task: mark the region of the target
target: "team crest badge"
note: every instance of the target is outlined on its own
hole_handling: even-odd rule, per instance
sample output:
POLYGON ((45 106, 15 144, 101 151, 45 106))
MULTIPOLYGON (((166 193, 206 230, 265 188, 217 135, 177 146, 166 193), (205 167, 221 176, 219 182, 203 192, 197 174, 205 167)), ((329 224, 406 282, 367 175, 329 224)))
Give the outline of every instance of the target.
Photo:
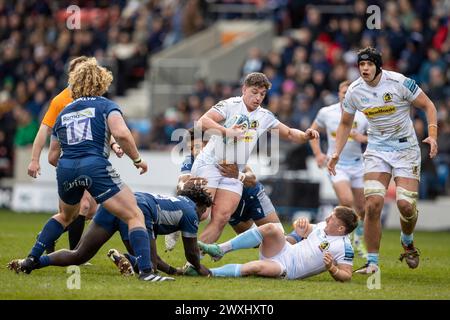
POLYGON ((383 94, 383 99, 385 103, 387 103, 392 102, 393 96, 391 93, 388 92, 383 94))
POLYGON ((251 121, 250 125, 250 129, 255 129, 259 127, 259 121, 257 120, 253 120, 255 121, 251 121))
POLYGON ((323 253, 323 251, 327 251, 329 249, 330 245, 331 244, 327 241, 325 240, 321 242, 319 246, 319 248, 323 253))

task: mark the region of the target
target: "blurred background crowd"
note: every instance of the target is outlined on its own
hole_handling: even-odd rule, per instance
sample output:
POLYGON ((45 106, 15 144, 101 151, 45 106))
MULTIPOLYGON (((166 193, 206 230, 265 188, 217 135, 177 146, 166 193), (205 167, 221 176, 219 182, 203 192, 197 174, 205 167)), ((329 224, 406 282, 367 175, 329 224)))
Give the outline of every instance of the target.
MULTIPOLYGON (((345 79, 354 80, 358 77, 356 53, 361 47, 374 46, 383 53, 383 68, 400 72, 415 80, 433 101, 438 111, 440 152, 436 160, 429 160, 427 147, 423 145, 421 198, 431 198, 440 194, 449 194, 450 134, 450 0, 352 1, 312 1, 281 0, 215 1, 192 0, 106 1, 0 1, 0 177, 11 175, 15 148, 32 144, 41 119, 51 99, 66 86, 66 70, 69 59, 80 55, 95 56, 100 63, 113 71, 116 78, 108 97, 120 96, 143 80, 149 70, 148 57, 205 28, 217 19, 249 18, 254 19, 271 19, 280 44, 265 54, 256 48, 249 49, 246 60, 240 63, 242 76, 253 71, 264 72, 272 82, 272 88, 263 104, 287 125, 305 130, 311 124, 320 108, 336 102, 338 84, 345 79), (231 12, 210 12, 207 7, 212 3, 223 4, 250 5, 259 9, 254 14, 231 12), (81 7, 82 30, 69 30, 66 25, 66 8, 74 3, 81 7), (368 29, 366 7, 371 4, 379 5, 382 15, 380 29, 368 29), (336 12, 341 6, 352 10, 336 12)), ((198 79, 193 92, 148 121, 148 128, 134 133, 140 148, 154 150, 166 150, 172 147, 171 134, 175 129, 192 127, 195 120, 219 100, 240 94, 240 78, 233 83, 207 83, 202 79, 198 79)), ((420 141, 427 135, 427 125, 424 113, 413 107, 411 115, 420 141)))

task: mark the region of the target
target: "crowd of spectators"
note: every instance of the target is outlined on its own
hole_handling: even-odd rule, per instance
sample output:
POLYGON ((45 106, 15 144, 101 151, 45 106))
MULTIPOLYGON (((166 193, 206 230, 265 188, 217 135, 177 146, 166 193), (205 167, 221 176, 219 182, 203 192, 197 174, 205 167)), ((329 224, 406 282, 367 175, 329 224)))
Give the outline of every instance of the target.
POLYGON ((115 77, 114 86, 109 92, 110 96, 123 95, 128 88, 135 86, 143 79, 148 67, 148 56, 179 41, 184 37, 189 36, 202 29, 204 24, 198 0, 150 0, 146 1, 130 0, 66 1, 0 0, 0 176, 11 176, 12 170, 14 147, 28 146, 33 142, 40 121, 48 106, 50 100, 66 86, 67 78, 66 72, 69 60, 80 55, 95 56, 100 64, 112 70, 115 77))

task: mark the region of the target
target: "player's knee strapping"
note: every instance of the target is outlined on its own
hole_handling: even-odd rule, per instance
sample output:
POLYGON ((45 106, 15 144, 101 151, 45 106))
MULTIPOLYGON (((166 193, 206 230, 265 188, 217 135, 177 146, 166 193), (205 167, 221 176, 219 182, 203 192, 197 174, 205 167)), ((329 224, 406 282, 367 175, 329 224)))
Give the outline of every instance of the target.
POLYGON ((386 189, 384 185, 380 182, 376 180, 367 180, 365 181, 364 182, 364 194, 366 198, 369 196, 380 196, 384 198, 384 197, 386 193, 386 189))
POLYGON ((411 216, 404 216, 402 212, 400 210, 400 219, 405 222, 409 222, 417 218, 418 214, 417 206, 418 192, 415 192, 407 190, 401 187, 397 187, 396 190, 396 199, 397 201, 402 200, 406 201, 412 205, 412 210, 413 212, 411 216))

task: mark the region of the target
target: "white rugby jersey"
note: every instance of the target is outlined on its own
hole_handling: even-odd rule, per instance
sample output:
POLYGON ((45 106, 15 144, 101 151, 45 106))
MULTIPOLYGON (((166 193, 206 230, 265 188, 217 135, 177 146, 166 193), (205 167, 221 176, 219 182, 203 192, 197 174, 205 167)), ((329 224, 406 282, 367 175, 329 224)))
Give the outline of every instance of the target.
POLYGON ((224 138, 217 135, 213 135, 207 144, 196 158, 195 161, 199 161, 204 164, 216 164, 225 161, 228 163, 234 163, 238 164, 239 170, 243 171, 253 149, 256 145, 258 138, 265 132, 277 126, 280 122, 271 112, 259 106, 256 110, 249 112, 243 101, 243 97, 234 97, 221 101, 211 108, 225 118, 221 123, 223 125, 228 119, 237 114, 243 114, 247 116, 250 122, 250 126, 244 137, 240 140, 234 143, 224 143, 224 138))
POLYGON ((344 111, 353 114, 358 110, 364 113, 369 123, 368 138, 368 149, 386 151, 393 151, 418 145, 412 121, 410 117, 410 112, 411 102, 416 99, 422 91, 413 80, 397 72, 383 70, 381 78, 376 87, 371 87, 360 77, 350 85, 344 99, 343 106, 344 111))
POLYGON ((344 264, 353 265, 354 252, 348 235, 344 236, 330 236, 325 233, 326 221, 313 225, 313 229, 307 238, 294 245, 298 263, 294 263, 294 267, 298 269, 293 272, 297 278, 304 278, 324 272, 326 269, 323 259, 324 251, 328 251, 333 257, 337 264, 344 264))
MULTIPOLYGON (((341 118, 342 110, 339 102, 335 104, 321 108, 318 113, 315 120, 318 126, 326 130, 328 144, 327 155, 329 158, 334 152, 335 148, 336 134, 341 118)), ((361 143, 354 140, 353 138, 349 137, 345 146, 340 156, 339 165, 351 165, 362 158, 361 143)), ((356 112, 352 128, 361 134, 365 134, 368 128, 368 123, 364 115, 360 112, 356 112)))

